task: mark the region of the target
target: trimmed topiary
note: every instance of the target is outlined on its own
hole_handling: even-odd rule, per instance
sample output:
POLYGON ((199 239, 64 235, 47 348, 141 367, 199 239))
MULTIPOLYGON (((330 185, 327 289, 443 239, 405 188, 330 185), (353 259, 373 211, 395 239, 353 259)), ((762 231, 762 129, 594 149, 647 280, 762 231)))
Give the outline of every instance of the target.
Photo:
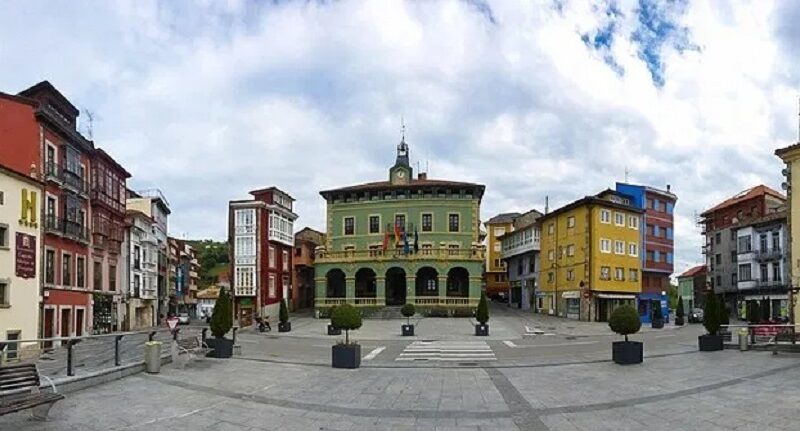
POLYGON ((414 304, 408 303, 406 303, 400 310, 402 315, 407 318, 407 324, 410 325, 410 317, 415 316, 413 315, 417 312, 416 311, 414 304))
POLYGON ((660 300, 656 300, 658 301, 653 301, 653 319, 656 320, 663 320, 664 318, 660 300))
POLYGON ((685 314, 684 309, 682 298, 683 297, 679 297, 678 299, 676 311, 676 317, 679 318, 683 318, 685 314))
POLYGON ((224 338, 225 334, 233 327, 232 315, 231 300, 227 290, 223 288, 220 292, 215 304, 211 318, 210 327, 212 334, 217 338, 224 338))
POLYGON ((340 329, 345 330, 346 339, 345 340, 345 344, 349 344, 349 331, 359 329, 362 325, 362 317, 360 311, 351 305, 349 304, 342 304, 334 309, 332 313, 331 322, 334 327, 340 329))
POLYGON ((285 299, 282 299, 280 303, 279 315, 279 319, 280 323, 287 323, 289 320, 289 316, 287 304, 285 299))
POLYGON ((609 327, 616 333, 624 336, 627 343, 628 339, 628 335, 636 333, 641 329, 641 322, 637 311, 631 306, 627 305, 623 305, 613 311, 609 320, 609 327))
POLYGON ((717 335, 720 327, 720 314, 718 300, 717 296, 712 292, 708 292, 706 298, 704 312, 703 324, 709 335, 717 335))
POLYGON ((482 325, 486 325, 489 319, 489 313, 487 301, 484 293, 482 293, 479 301, 476 313, 476 320, 482 325))

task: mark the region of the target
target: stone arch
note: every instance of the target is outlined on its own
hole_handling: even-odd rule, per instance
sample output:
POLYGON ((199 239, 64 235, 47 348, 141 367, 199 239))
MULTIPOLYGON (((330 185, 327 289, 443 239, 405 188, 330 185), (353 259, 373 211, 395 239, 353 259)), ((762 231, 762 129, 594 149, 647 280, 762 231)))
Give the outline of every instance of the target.
POLYGON ((438 278, 438 272, 434 267, 428 266, 423 266, 417 270, 416 274, 415 287, 416 297, 426 296, 438 296, 439 281, 438 278))
POLYGON ((448 271, 447 278, 447 296, 458 297, 469 297, 469 272, 466 268, 460 267, 453 267, 448 271))
POLYGON ((362 267, 355 274, 355 297, 360 298, 376 298, 377 288, 376 274, 374 270, 368 267, 362 267))
POLYGON ((404 305, 406 301, 406 273, 404 269, 399 267, 391 267, 386 272, 386 277, 385 281, 386 285, 386 305, 404 305))
POLYGON ((344 271, 338 268, 333 268, 326 273, 326 298, 346 298, 346 277, 344 271))

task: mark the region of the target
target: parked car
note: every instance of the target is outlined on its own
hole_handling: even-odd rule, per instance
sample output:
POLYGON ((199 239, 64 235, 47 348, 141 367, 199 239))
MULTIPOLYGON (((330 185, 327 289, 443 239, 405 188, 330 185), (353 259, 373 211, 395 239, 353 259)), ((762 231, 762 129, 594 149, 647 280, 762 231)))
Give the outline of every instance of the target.
POLYGON ((704 310, 700 308, 694 308, 692 309, 691 309, 688 315, 688 322, 691 323, 702 323, 704 318, 704 310))
POLYGON ((188 313, 179 313, 177 317, 178 317, 179 321, 179 324, 189 324, 190 322, 190 317, 188 313))

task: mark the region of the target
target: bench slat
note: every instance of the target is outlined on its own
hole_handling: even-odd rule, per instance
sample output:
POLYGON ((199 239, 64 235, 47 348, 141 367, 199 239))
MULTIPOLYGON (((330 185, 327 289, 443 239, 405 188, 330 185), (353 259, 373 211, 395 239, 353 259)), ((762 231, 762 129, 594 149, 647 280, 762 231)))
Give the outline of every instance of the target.
POLYGON ((0 416, 11 413, 17 412, 60 400, 65 398, 63 394, 42 393, 35 397, 30 397, 12 401, 9 405, 0 406, 0 416))
POLYGON ((0 380, 0 391, 7 387, 11 387, 12 386, 17 387, 21 385, 29 385, 38 386, 40 385, 40 381, 38 376, 27 376, 11 379, 4 379, 0 380))

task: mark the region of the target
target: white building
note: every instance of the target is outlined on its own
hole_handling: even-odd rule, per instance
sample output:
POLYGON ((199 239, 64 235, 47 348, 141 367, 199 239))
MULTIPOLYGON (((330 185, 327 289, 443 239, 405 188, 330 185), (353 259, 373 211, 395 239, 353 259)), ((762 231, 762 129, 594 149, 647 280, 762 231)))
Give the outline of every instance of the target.
POLYGON ((126 269, 123 279, 122 286, 126 286, 126 306, 124 324, 125 330, 135 330, 155 326, 157 322, 158 278, 158 259, 159 251, 156 236, 153 232, 153 221, 142 212, 135 210, 127 210, 127 222, 128 226, 123 244, 123 265, 126 269))
POLYGON ((139 192, 129 192, 130 196, 126 203, 128 209, 139 211, 151 219, 151 232, 157 244, 157 297, 156 318, 167 315, 170 305, 170 297, 174 297, 174 286, 169 286, 168 279, 168 217, 171 212, 168 202, 160 190, 152 189, 139 192))
MULTIPOLYGON (((0 166, 0 340, 38 339, 38 327, 40 316, 40 300, 39 279, 41 267, 41 259, 42 241, 40 219, 43 184, 34 179, 20 174, 0 166)), ((25 346, 9 344, 7 360, 18 358, 18 350, 24 350, 25 346)))
POLYGON ((787 271, 787 236, 786 211, 767 215, 739 227, 737 231, 737 245, 736 256, 737 272, 731 275, 738 290, 737 301, 737 314, 741 317, 745 317, 748 303, 757 301, 762 310, 768 308, 773 318, 788 316, 788 297, 789 277, 787 271))
POLYGON ((535 209, 514 218, 512 231, 497 238, 502 243, 501 258, 505 263, 509 285, 509 305, 526 310, 532 308, 541 309, 535 301, 538 282, 540 243, 540 228, 537 219, 543 215, 535 209))

